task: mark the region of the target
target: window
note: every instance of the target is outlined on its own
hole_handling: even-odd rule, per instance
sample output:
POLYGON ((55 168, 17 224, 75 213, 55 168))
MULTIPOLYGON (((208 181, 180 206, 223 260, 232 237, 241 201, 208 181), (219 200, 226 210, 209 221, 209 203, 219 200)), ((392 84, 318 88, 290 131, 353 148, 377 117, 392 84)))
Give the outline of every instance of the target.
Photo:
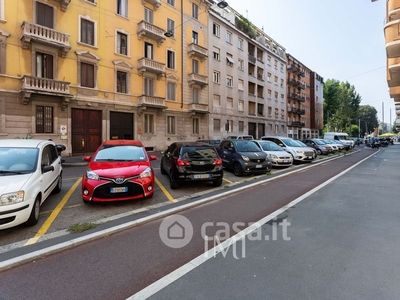
POLYGON ((214 94, 213 97, 213 106, 216 107, 221 107, 220 96, 221 95, 218 95, 214 94))
POLYGON ((232 54, 228 53, 225 55, 227 55, 226 57, 227 61, 227 65, 232 66, 233 66, 234 62, 232 54))
POLYGON ((232 44, 232 33, 228 31, 227 30, 226 37, 226 42, 227 42, 231 44, 232 44))
POLYGON ((281 81, 280 87, 283 88, 284 86, 284 80, 282 78, 281 81))
POLYGON ((227 75, 226 85, 229 87, 233 87, 233 77, 229 75, 227 75))
POLYGON ((171 82, 168 82, 167 85, 167 100, 176 101, 176 84, 171 82))
POLYGON ((36 52, 36 76, 42 78, 54 79, 53 78, 53 56, 51 55, 46 54, 38 52, 36 52))
POLYGON ((53 13, 54 9, 52 7, 40 2, 36 2, 36 23, 43 26, 51 28, 53 28, 54 24, 53 13))
POLYGON ((275 85, 278 85, 278 77, 276 76, 274 76, 274 81, 275 85))
POLYGON ((167 51, 167 68, 170 69, 175 69, 175 52, 168 50, 167 51))
POLYGON ((81 75, 81 86, 84 87, 94 88, 95 87, 94 80, 94 66, 95 65, 82 62, 80 63, 81 75))
POLYGON ((277 69, 278 62, 276 59, 274 62, 274 68, 277 69))
POLYGON ((118 54, 127 55, 127 44, 128 46, 127 39, 127 35, 119 32, 117 32, 117 52, 118 54))
POLYGON ((198 44, 198 33, 194 31, 192 31, 192 43, 197 44, 198 44))
POLYGON ((248 104, 248 111, 249 115, 255 115, 255 102, 249 101, 248 104))
POLYGON ((269 71, 267 74, 267 81, 270 82, 271 82, 271 74, 269 71))
POLYGON ((238 90, 239 90, 243 91, 244 89, 244 80, 240 79, 238 79, 238 90))
POLYGON ((92 21, 85 19, 82 18, 81 21, 81 29, 80 31, 81 37, 80 41, 83 43, 94 46, 95 44, 95 25, 92 21))
POLYGON ((243 39, 239 38, 238 39, 238 49, 243 50, 243 39))
POLYGON ((227 109, 233 109, 233 98, 228 97, 227 100, 227 109))
POLYGON ((284 94, 281 94, 281 102, 284 102, 284 94))
POLYGON ((218 24, 214 23, 213 24, 213 34, 218 37, 220 37, 220 26, 218 24))
POLYGON ((270 65, 271 65, 271 56, 268 56, 267 59, 267 64, 270 65))
POLYGON ((220 132, 221 126, 221 120, 219 119, 213 119, 213 131, 220 132))
POLYGON ((318 91, 318 85, 316 85, 316 91, 318 91))
POLYGON ((239 111, 243 112, 244 110, 244 101, 243 100, 239 100, 238 103, 238 111, 239 111))
POLYGON ((242 59, 238 59, 238 69, 240 70, 244 70, 244 61, 242 59))
POLYGON ((220 83, 220 72, 216 71, 214 71, 213 74, 213 82, 216 83, 220 83))
POLYGON ((173 20, 169 19, 167 19, 167 32, 171 34, 171 37, 175 37, 174 34, 175 26, 175 22, 173 20))
POLYGON ((199 103, 199 89, 195 88, 193 88, 192 91, 192 103, 199 103))
POLYGON ((128 6, 127 0, 117 0, 117 14, 121 15, 121 16, 125 17, 129 16, 127 14, 128 9, 127 11, 127 4, 128 6))
POLYGON ((152 60, 153 58, 153 45, 149 43, 145 42, 144 47, 144 56, 147 58, 152 60))
POLYGON ((198 19, 198 6, 196 4, 192 3, 192 17, 196 19, 198 19))
POLYGON ((195 134, 199 134, 199 119, 197 118, 193 118, 192 123, 192 133, 195 134))
POLYGON ((197 74, 199 73, 199 61, 194 59, 192 61, 192 73, 197 74))
POLYGON ((167 0, 167 3, 173 6, 175 6, 175 0, 167 0))
POLYGON ((127 93, 127 72, 117 71, 117 92, 120 93, 127 93))
POLYGON ((239 132, 244 132, 244 121, 239 121, 238 124, 238 128, 239 132))
POLYGON ((272 114, 272 107, 268 106, 268 116, 271 116, 272 114))
POLYGON ((278 92, 275 92, 274 96, 275 94, 275 101, 279 100, 278 99, 278 92))
POLYGON ((260 116, 264 116, 264 105, 260 103, 258 103, 257 106, 257 114, 260 116))
POLYGON ((167 116, 167 134, 174 134, 176 133, 175 126, 175 116, 167 116))
POLYGON ((282 73, 284 69, 284 65, 282 62, 280 65, 280 70, 282 73))
POLYGON ((215 47, 213 47, 213 57, 214 59, 219 61, 220 59, 220 49, 215 47))
POLYGON ((49 106, 36 106, 36 133, 53 133, 53 107, 49 106))
POLYGON ((148 23, 153 24, 154 19, 153 16, 153 11, 150 9, 146 7, 145 6, 144 15, 144 20, 148 23))
POLYGON ((0 20, 5 21, 4 8, 4 0, 0 0, 0 20))
POLYGON ((269 89, 268 88, 267 95, 268 99, 271 99, 272 97, 272 91, 269 89))
POLYGON ((144 80, 144 94, 148 96, 154 96, 154 80, 153 78, 145 77, 144 80))
POLYGON ((153 134, 154 132, 154 116, 151 114, 144 114, 144 133, 147 134, 153 134))

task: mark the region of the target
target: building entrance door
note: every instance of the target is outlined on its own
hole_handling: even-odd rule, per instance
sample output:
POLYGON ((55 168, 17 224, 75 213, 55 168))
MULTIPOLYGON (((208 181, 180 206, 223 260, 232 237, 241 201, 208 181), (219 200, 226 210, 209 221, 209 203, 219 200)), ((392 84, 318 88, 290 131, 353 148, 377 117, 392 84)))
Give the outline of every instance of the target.
POLYGON ((102 141, 102 111, 98 110, 76 109, 71 109, 72 135, 72 155, 90 155, 95 152, 102 141))

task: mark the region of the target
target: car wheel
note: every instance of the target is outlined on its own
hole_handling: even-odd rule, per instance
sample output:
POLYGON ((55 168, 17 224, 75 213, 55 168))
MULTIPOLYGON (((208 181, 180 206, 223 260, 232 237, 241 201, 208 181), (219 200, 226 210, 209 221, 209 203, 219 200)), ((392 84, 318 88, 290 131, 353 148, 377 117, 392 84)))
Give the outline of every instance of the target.
POLYGON ((32 210, 28 220, 27 219, 26 225, 31 226, 36 225, 39 219, 40 207, 40 198, 41 197, 37 196, 33 204, 32 210))
POLYGON ((59 193, 61 191, 62 187, 62 174, 60 174, 60 176, 58 178, 57 184, 53 191, 53 193, 59 193))
POLYGON ((218 178, 220 179, 215 180, 212 182, 214 187, 218 187, 222 185, 223 178, 222 180, 222 178, 218 178))
POLYGON ((174 178, 173 173, 174 172, 170 171, 169 180, 170 178, 170 188, 173 189, 177 189, 178 187, 178 183, 176 182, 174 178))
POLYGON ((319 149, 315 150, 317 151, 317 155, 321 155, 322 153, 323 152, 319 149))
POLYGON ((163 165, 162 161, 160 164, 160 171, 162 175, 166 175, 167 174, 163 166, 163 165))
POLYGON ((241 167, 240 163, 236 162, 233 167, 233 171, 234 175, 239 177, 243 175, 242 167, 241 167))

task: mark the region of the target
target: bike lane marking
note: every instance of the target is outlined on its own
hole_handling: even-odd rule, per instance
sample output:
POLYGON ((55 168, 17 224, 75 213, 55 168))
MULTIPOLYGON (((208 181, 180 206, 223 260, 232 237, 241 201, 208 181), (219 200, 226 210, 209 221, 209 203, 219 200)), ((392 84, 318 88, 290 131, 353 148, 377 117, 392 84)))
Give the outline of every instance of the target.
POLYGON ((65 195, 57 206, 52 212, 38 231, 33 238, 29 239, 25 244, 24 246, 30 245, 36 243, 40 237, 41 237, 46 234, 51 225, 59 214, 69 199, 72 194, 76 189, 81 182, 82 178, 79 178, 69 190, 65 195))

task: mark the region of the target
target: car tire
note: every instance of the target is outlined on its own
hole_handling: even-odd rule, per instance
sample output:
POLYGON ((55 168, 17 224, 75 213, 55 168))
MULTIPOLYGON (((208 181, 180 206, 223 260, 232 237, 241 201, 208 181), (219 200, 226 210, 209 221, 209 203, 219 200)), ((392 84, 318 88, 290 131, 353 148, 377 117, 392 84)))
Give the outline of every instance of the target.
POLYGON ((170 171, 169 180, 170 178, 170 188, 173 189, 177 189, 179 186, 177 182, 175 181, 174 176, 172 171, 170 171))
POLYGON ((234 175, 239 177, 243 175, 243 171, 241 166, 240 163, 236 162, 235 162, 233 166, 233 171, 234 175))
POLYGON ((222 185, 222 183, 223 179, 221 178, 218 179, 213 181, 212 182, 214 187, 218 187, 222 185))
POLYGON ((57 184, 54 189, 53 192, 54 193, 59 193, 61 191, 62 187, 62 173, 61 173, 58 178, 57 184))
POLYGON ((160 171, 162 175, 167 175, 166 171, 165 170, 162 161, 160 164, 160 171))
POLYGON ((29 217, 27 221, 26 220, 26 225, 31 226, 32 226, 38 223, 40 210, 40 198, 41 197, 37 196, 33 204, 33 206, 29 217))
POLYGON ((322 155, 322 151, 320 149, 316 149, 317 153, 317 155, 322 155))

